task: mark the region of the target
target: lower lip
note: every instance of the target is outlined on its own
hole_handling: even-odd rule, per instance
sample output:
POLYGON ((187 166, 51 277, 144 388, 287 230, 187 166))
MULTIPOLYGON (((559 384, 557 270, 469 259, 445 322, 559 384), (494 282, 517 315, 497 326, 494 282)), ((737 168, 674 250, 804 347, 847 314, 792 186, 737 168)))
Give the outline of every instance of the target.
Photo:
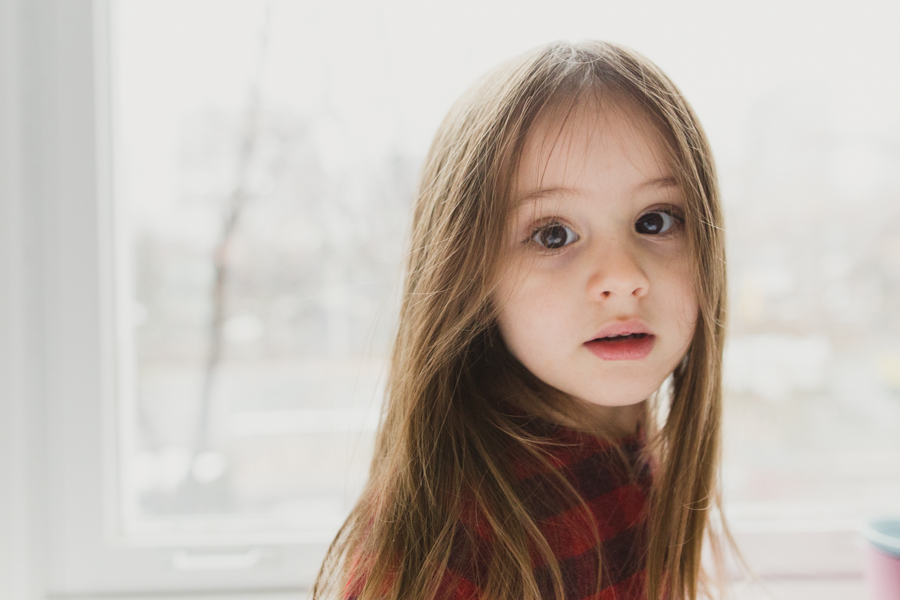
POLYGON ((639 360, 644 358, 649 355, 652 350, 656 336, 648 335, 646 337, 629 339, 620 341, 607 341, 593 340, 584 344, 590 351, 598 357, 604 360, 639 360))

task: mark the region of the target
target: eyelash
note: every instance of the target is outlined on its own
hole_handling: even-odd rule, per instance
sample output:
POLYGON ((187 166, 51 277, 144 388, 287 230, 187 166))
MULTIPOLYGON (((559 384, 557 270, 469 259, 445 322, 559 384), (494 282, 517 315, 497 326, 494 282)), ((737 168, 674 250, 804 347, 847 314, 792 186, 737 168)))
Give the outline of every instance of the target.
MULTIPOLYGON (((559 226, 572 228, 560 219, 554 217, 540 223, 532 228, 529 233, 522 241, 523 245, 533 244, 537 246, 542 253, 553 254, 560 252, 566 248, 568 244, 559 248, 547 248, 540 245, 533 241, 535 236, 544 229, 555 226, 559 226)), ((651 237, 670 237, 684 226, 685 220, 678 210, 670 207, 662 207, 647 211, 639 216, 635 224, 648 215, 655 213, 659 213, 666 214, 673 218, 674 222, 669 231, 661 234, 657 234, 651 237)))

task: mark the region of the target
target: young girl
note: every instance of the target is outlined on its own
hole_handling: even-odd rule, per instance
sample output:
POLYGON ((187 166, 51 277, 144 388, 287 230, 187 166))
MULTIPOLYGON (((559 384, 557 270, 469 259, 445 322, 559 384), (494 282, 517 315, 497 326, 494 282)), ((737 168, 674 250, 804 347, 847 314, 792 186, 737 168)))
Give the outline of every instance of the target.
POLYGON ((405 289, 387 389, 385 411, 367 488, 329 550, 313 591, 313 598, 550 600, 695 598, 712 587, 701 566, 701 546, 707 537, 722 581, 721 536, 734 544, 721 518, 717 478, 720 445, 721 371, 725 309, 724 243, 716 177, 707 140, 691 108, 665 74, 640 55, 607 42, 548 45, 501 66, 461 97, 441 126, 425 163, 415 202, 405 289))

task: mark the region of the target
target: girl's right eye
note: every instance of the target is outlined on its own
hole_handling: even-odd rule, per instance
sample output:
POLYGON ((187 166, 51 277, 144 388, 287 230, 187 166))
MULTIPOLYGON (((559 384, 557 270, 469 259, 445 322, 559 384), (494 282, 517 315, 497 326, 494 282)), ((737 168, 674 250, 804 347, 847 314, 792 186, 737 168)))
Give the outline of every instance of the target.
POLYGON ((559 249, 572 243, 579 239, 578 235, 569 227, 559 222, 550 222, 536 228, 531 235, 530 240, 546 249, 553 250, 559 249))

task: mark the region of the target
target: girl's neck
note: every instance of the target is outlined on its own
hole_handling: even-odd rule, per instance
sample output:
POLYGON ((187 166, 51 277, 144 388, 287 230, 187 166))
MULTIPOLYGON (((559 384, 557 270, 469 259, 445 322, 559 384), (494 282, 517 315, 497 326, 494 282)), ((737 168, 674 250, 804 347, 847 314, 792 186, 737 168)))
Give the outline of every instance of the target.
POLYGON ((616 439, 630 436, 636 433, 638 426, 645 419, 646 401, 631 405, 618 407, 598 406, 574 399, 555 402, 535 402, 521 408, 527 412, 550 422, 581 432, 616 439))

